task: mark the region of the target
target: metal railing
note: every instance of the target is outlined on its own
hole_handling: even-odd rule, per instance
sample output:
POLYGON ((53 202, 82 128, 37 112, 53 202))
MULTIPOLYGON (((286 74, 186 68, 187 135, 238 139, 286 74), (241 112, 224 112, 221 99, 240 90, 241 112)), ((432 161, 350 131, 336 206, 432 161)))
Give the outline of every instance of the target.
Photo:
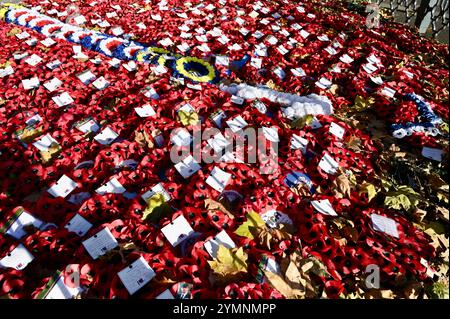
POLYGON ((372 2, 376 3, 390 15, 393 16, 396 21, 406 23, 419 29, 419 33, 430 36, 443 42, 448 42, 449 30, 449 4, 450 0, 372 0, 372 2))

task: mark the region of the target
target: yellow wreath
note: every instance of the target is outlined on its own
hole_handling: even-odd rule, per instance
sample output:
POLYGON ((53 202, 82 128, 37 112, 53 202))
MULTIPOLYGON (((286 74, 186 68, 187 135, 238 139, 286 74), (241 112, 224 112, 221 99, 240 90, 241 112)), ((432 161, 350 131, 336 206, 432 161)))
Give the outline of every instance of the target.
POLYGON ((184 57, 176 60, 176 69, 179 73, 185 77, 197 82, 207 82, 212 81, 215 77, 215 69, 207 62, 201 59, 194 57, 184 57), (194 62, 200 64, 206 68, 208 72, 206 75, 202 75, 200 76, 195 73, 197 72, 190 71, 185 68, 185 64, 190 62, 194 62))

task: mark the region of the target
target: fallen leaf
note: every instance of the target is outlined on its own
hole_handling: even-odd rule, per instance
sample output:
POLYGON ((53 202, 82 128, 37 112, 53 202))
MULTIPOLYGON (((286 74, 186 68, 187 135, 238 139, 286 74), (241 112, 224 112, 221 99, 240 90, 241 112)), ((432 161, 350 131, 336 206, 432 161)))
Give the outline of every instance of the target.
POLYGON ((189 111, 180 110, 178 113, 178 117, 180 121, 184 126, 188 126, 197 124, 199 121, 199 117, 197 113, 193 111, 189 111))
POLYGON ((33 140, 43 134, 43 127, 39 127, 27 126, 27 127, 17 133, 20 140, 24 142, 25 143, 31 143, 33 140))
POLYGON ((252 211, 246 215, 247 220, 242 224, 241 224, 235 232, 237 235, 249 238, 250 239, 254 239, 253 232, 252 233, 253 228, 265 227, 265 223, 259 215, 259 214, 253 211, 252 211))
MULTIPOLYGON (((349 198, 351 195, 351 191, 353 187, 353 183, 350 180, 348 175, 344 172, 341 173, 341 174, 336 177, 332 184, 332 190, 337 198, 349 198)), ((349 173, 352 175, 354 174, 349 173)))
POLYGON ((448 204, 449 203, 448 194, 447 192, 438 191, 436 195, 439 200, 440 201, 444 202, 448 204))
POLYGON ((291 124, 291 128, 303 129, 306 125, 310 125, 312 122, 314 118, 314 116, 310 114, 309 114, 305 116, 294 120, 291 124))
POLYGON ((212 261, 207 261, 213 271, 215 277, 219 282, 223 283, 232 281, 242 276, 242 274, 247 272, 247 259, 248 257, 246 253, 244 252, 242 247, 238 248, 233 248, 229 249, 222 245, 219 246, 216 259, 212 261))
POLYGON ((436 206, 435 208, 437 217, 442 219, 447 222, 449 221, 449 211, 448 209, 444 207, 436 206))
POLYGON ((48 164, 57 156, 62 152, 62 148, 59 144, 55 143, 52 143, 48 149, 47 151, 40 151, 40 153, 43 165, 44 164, 48 164))
POLYGON ((430 186, 433 190, 448 190, 448 183, 443 180, 437 173, 432 173, 427 175, 427 178, 429 182, 430 186))
POLYGON ((384 205, 390 208, 398 210, 402 210, 403 209, 407 211, 416 206, 419 202, 420 195, 416 192, 410 187, 403 185, 394 190, 387 193, 385 198, 384 205))
POLYGON ((364 296, 367 299, 394 299, 395 297, 395 295, 393 291, 391 290, 371 289, 365 293, 364 296))
POLYGON ((356 243, 359 237, 359 232, 355 227, 352 221, 342 217, 337 217, 339 218, 334 218, 330 220, 330 234, 344 245, 347 243, 347 239, 351 240, 352 242, 356 243))
POLYGON ((312 262, 312 267, 308 267, 308 269, 304 272, 311 272, 317 275, 317 276, 326 277, 330 276, 329 272, 328 272, 327 268, 320 260, 313 256, 308 256, 310 257, 301 260, 300 263, 301 267, 306 264, 310 262, 312 262))
POLYGON ((144 131, 140 132, 141 131, 136 131, 135 134, 135 140, 140 146, 145 147, 152 149, 154 148, 154 144, 152 138, 150 138, 148 134, 144 131))
POLYGON ((449 299, 449 289, 448 282, 446 283, 442 281, 437 281, 439 282, 435 282, 431 287, 430 292, 432 298, 441 299, 449 299))
POLYGON ((422 283, 414 281, 415 282, 408 283, 406 287, 403 288, 403 293, 407 299, 418 299, 420 294, 423 290, 423 286, 422 283))
POLYGON ((339 90, 339 86, 337 84, 333 84, 330 88, 329 91, 335 96, 337 95, 339 90))
POLYGON ((358 95, 355 100, 355 102, 352 109, 357 111, 359 112, 365 110, 371 106, 375 101, 374 99, 370 97, 366 99, 358 95))
POLYGON ((285 297, 289 299, 292 299, 301 298, 305 296, 305 291, 299 289, 295 289, 290 286, 285 280, 282 276, 266 270, 264 270, 264 274, 267 279, 268 283, 285 297))
POLYGON ((7 36, 13 36, 22 32, 23 31, 19 28, 12 28, 7 34, 7 36))
POLYGON ((142 220, 145 220, 154 223, 160 220, 164 216, 165 216, 171 212, 170 206, 166 203, 163 195, 159 193, 156 193, 147 200, 147 206, 143 213, 142 220))
POLYGON ((418 208, 415 208, 412 213, 413 219, 415 221, 420 223, 421 222, 422 222, 425 217, 427 213, 426 211, 418 208))
POLYGON ((287 230, 288 226, 281 224, 279 228, 254 228, 253 234, 256 242, 261 246, 266 248, 270 250, 270 248, 275 246, 282 241, 290 239, 292 236, 287 230))
POLYGON ((368 198, 368 202, 369 202, 374 198, 375 198, 378 192, 373 184, 372 184, 365 182, 360 186, 359 194, 360 193, 367 193, 368 198))
POLYGON ((361 142, 362 142, 360 138, 356 137, 355 135, 351 135, 346 141, 347 145, 349 149, 354 151, 357 152, 361 152, 361 142))
POLYGON ((205 208, 209 211, 220 211, 226 214, 229 218, 233 219, 235 218, 233 214, 227 209, 225 208, 223 204, 214 200, 208 198, 208 199, 205 200, 205 208))

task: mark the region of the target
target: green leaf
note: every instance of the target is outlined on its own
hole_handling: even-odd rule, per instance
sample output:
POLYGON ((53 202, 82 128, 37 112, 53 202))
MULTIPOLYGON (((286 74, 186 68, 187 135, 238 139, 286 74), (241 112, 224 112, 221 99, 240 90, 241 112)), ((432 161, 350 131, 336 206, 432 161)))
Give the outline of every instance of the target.
POLYGON ((303 129, 306 125, 310 125, 312 122, 314 118, 314 116, 310 114, 309 114, 305 116, 297 119, 292 122, 291 124, 291 128, 294 128, 303 129))
POLYGON ((431 294, 433 298, 442 299, 448 299, 449 297, 449 289, 448 285, 443 282, 439 281, 433 284, 431 288, 431 294))
POLYGON ((253 229, 265 226, 265 223, 259 215, 259 214, 253 211, 246 215, 247 220, 241 225, 238 228, 235 232, 237 235, 249 238, 250 239, 254 239, 252 232, 253 229))
POLYGON ((169 213, 170 213, 170 206, 166 203, 163 195, 158 193, 150 197, 147 201, 148 206, 147 207, 144 211, 143 213, 142 220, 145 220, 154 223, 161 219, 161 218, 169 213))

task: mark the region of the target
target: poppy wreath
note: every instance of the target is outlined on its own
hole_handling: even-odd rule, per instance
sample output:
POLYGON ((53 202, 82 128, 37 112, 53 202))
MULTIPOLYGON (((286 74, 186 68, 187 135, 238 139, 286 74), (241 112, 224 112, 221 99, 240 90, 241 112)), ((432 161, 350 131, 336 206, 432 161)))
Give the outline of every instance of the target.
MULTIPOLYGON (((57 32, 56 37, 61 39, 80 44, 87 49, 101 53, 107 56, 114 57, 121 60, 125 60, 134 59, 140 62, 147 62, 155 64, 166 65, 164 55, 170 53, 167 50, 154 47, 148 47, 146 48, 138 43, 103 34, 90 30, 84 30, 78 27, 62 23, 58 20, 42 15, 23 7, 4 5, 1 17, 4 17, 6 22, 28 27, 40 32, 45 28, 46 35, 50 36, 57 32)), ((175 65, 175 69, 180 75, 197 82, 202 82, 213 83, 218 81, 218 73, 212 65, 205 61, 194 57, 182 57, 175 55, 176 60, 175 65)))
POLYGON ((411 101, 415 103, 417 107, 420 116, 425 121, 422 123, 418 123, 396 124, 391 125, 392 133, 394 137, 398 138, 402 138, 407 135, 409 136, 416 132, 426 132, 431 135, 435 136, 440 133, 438 129, 435 126, 442 123, 442 119, 437 115, 433 112, 429 104, 424 101, 422 97, 412 93, 409 93, 404 96, 405 100, 411 101))

